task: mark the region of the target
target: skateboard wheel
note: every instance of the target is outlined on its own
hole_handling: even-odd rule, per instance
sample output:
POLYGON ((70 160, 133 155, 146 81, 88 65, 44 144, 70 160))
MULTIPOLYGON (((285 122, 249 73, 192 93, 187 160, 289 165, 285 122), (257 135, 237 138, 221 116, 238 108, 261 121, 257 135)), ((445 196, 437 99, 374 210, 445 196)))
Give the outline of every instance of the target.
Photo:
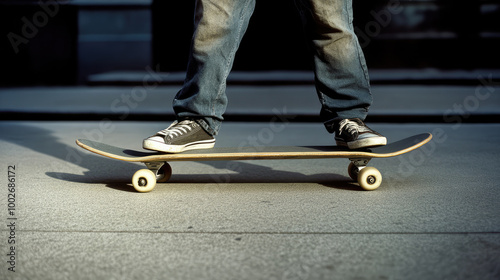
POLYGON ((372 167, 366 167, 362 169, 361 169, 358 174, 358 179, 357 179, 360 186, 365 190, 374 190, 378 188, 381 184, 382 182, 382 176, 381 174, 376 168, 372 167))
POLYGON ((350 177, 352 179, 356 181, 357 181, 358 177, 358 169, 354 163, 352 162, 351 162, 348 167, 348 174, 350 177))
POLYGON ((133 177, 132 180, 133 187, 139 192, 148 192, 152 190, 156 185, 156 176, 151 170, 145 169, 141 169, 136 172, 133 177))
POLYGON ((167 182, 170 178, 172 174, 172 169, 170 165, 166 161, 163 166, 158 170, 156 178, 157 178, 156 181, 160 183, 162 183, 167 182))

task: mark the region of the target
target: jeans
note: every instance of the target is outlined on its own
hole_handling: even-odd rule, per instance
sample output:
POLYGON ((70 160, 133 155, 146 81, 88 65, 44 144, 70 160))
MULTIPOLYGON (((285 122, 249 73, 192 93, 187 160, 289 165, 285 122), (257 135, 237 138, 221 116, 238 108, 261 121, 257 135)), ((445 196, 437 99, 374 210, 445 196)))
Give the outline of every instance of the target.
MULTIPOLYGON (((353 28, 352 0, 296 0, 296 5, 301 15, 306 33, 310 43, 314 61, 315 84, 321 107, 320 116, 327 130, 333 134, 337 121, 346 118, 359 118, 364 120, 372 101, 368 73, 363 53, 353 28)), ((195 29, 191 47, 186 79, 183 86, 174 99, 173 107, 178 119, 197 119, 206 131, 215 136, 219 130, 228 101, 226 94, 226 80, 232 67, 234 57, 255 7, 255 0, 197 0, 195 12, 195 29)))

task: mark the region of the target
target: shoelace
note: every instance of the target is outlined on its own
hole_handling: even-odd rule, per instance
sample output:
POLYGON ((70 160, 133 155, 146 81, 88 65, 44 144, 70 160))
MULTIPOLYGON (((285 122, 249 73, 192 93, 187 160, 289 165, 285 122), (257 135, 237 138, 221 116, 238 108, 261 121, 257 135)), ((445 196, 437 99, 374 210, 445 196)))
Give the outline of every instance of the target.
POLYGON ((180 123, 176 123, 166 129, 160 131, 158 134, 164 135, 167 137, 171 138, 177 136, 179 136, 192 130, 193 127, 189 124, 188 124, 181 122, 180 123))
POLYGON ((344 130, 344 127, 347 132, 352 134, 354 132, 360 133, 358 132, 363 131, 364 131, 360 125, 357 122, 346 119, 344 119, 338 124, 340 125, 339 130, 341 135, 344 130))

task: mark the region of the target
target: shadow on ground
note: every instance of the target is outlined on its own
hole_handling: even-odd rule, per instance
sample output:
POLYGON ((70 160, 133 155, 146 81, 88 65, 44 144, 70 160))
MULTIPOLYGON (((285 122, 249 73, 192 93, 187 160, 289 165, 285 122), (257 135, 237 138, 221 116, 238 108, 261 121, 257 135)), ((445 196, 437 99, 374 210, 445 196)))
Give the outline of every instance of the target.
MULTIPOLYGON (((111 159, 86 152, 76 146, 69 146, 53 135, 52 131, 37 126, 22 124, 6 125, 0 139, 52 157, 70 164, 74 164, 87 170, 80 174, 73 174, 55 170, 47 171, 46 175, 52 178, 69 182, 90 184, 101 183, 112 189, 123 191, 135 191, 130 183, 133 174, 144 166, 140 164, 120 161, 111 159)), ((316 183, 327 187, 348 190, 360 190, 360 188, 347 177, 336 174, 323 174, 305 175, 299 172, 285 171, 262 165, 250 163, 246 161, 209 161, 205 162, 198 162, 208 167, 208 171, 216 169, 220 171, 212 174, 201 168, 199 174, 182 174, 174 169, 172 177, 168 183, 156 185, 162 188, 166 184, 216 184, 220 185, 236 183, 316 183)))

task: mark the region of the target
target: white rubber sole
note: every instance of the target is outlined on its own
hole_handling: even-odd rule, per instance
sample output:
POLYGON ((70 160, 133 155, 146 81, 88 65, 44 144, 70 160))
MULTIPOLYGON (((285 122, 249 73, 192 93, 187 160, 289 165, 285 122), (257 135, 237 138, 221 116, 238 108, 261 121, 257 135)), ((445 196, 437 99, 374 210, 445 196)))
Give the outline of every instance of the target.
POLYGON ((346 143, 347 142, 336 140, 337 145, 340 146, 348 147, 350 149, 357 149, 373 147, 378 146, 383 146, 387 144, 387 139, 384 137, 369 137, 371 138, 362 139, 346 143))
POLYGON ((146 149, 151 150, 168 153, 178 153, 190 150, 201 149, 208 149, 213 148, 215 144, 215 140, 198 141, 184 145, 168 145, 164 143, 152 140, 147 139, 143 141, 143 148, 146 149))

